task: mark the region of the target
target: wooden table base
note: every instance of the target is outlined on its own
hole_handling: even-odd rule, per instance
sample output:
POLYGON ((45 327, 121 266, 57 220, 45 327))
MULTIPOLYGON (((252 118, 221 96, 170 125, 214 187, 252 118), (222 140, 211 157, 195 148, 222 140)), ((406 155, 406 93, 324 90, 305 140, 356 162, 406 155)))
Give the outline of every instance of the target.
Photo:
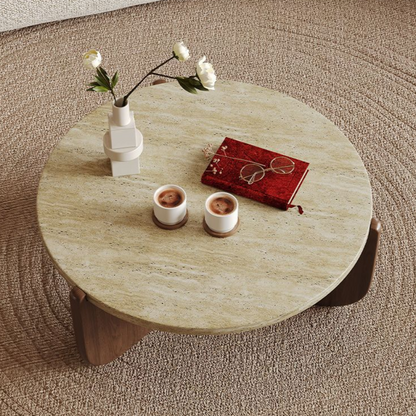
POLYGON ((374 272, 381 231, 381 224, 379 220, 372 218, 368 239, 363 251, 360 257, 351 271, 337 287, 317 304, 320 306, 343 306, 357 302, 365 296, 369 290, 374 272))
MULTIPOLYGON (((76 341, 81 357, 87 362, 93 365, 101 365, 112 362, 151 331, 130 323, 105 312, 88 301, 85 293, 80 288, 76 287, 70 291, 70 302, 76 341)), ((381 223, 376 219, 372 219, 369 236, 365 247, 359 259, 354 267, 344 280, 329 294, 316 305, 322 306, 341 306, 356 302, 364 297, 369 289, 374 271, 381 230, 381 223)))
POLYGON ((87 362, 93 365, 102 365, 111 362, 120 356, 151 331, 141 327, 130 323, 105 312, 88 301, 84 292, 79 287, 74 287, 70 293, 70 300, 73 323, 76 341, 80 355, 87 362))

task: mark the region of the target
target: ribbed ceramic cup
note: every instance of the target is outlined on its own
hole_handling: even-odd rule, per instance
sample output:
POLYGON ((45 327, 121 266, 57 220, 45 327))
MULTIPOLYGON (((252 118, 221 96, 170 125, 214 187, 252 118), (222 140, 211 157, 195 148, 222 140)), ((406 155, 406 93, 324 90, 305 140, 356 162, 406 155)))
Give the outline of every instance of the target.
POLYGON ((161 223, 165 225, 175 225, 181 222, 185 218, 187 210, 187 198, 184 189, 176 185, 169 184, 160 187, 155 191, 153 199, 153 208, 154 214, 157 220, 161 223), (164 207, 158 202, 158 198, 160 194, 164 191, 169 189, 173 189, 178 191, 182 196, 182 200, 181 204, 175 207, 164 207))
POLYGON ((205 221, 208 227, 213 231, 217 233, 227 233, 234 229, 237 224, 238 220, 238 200, 231 194, 224 192, 218 192, 213 194, 208 197, 205 203, 205 221), (229 213, 221 215, 213 212, 210 208, 210 204, 212 200, 221 197, 227 198, 233 201, 234 206, 233 210, 229 213))

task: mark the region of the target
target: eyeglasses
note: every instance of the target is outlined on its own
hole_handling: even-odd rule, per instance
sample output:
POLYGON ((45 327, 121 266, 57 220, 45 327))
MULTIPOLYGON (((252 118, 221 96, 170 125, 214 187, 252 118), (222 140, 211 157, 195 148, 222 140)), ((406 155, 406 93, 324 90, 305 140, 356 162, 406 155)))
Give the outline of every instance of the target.
POLYGON ((266 169, 265 165, 257 164, 255 163, 244 165, 240 171, 240 179, 245 181, 250 185, 263 179, 267 171, 271 171, 277 174, 281 174, 286 175, 292 173, 295 167, 295 163, 290 159, 286 157, 280 156, 273 159, 270 163, 270 167, 266 169))

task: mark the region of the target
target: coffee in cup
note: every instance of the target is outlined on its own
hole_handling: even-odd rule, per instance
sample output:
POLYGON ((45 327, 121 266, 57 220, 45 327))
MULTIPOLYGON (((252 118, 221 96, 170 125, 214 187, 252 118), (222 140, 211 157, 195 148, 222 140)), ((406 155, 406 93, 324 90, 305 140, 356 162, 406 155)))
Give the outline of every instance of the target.
POLYGON ((233 200, 227 196, 220 196, 210 200, 209 205, 209 210, 213 213, 219 215, 227 215, 231 213, 234 209, 235 205, 233 200))
POLYGON ((178 206, 183 202, 184 198, 182 193, 177 189, 171 188, 166 189, 161 192, 160 192, 157 198, 158 203, 163 207, 168 208, 173 208, 178 206))

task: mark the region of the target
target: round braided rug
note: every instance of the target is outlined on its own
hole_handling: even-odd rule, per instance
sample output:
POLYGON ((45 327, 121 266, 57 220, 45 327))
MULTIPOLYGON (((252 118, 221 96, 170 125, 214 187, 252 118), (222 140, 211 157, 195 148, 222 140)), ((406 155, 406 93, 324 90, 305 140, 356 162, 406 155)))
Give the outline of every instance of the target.
MULTIPOLYGON (((164 0, 157 3, 0 34, 0 69, 1 79, 0 124, 0 415, 9 415, 367 415, 416 415, 416 313, 415 309, 416 207, 416 70, 415 66, 416 6, 415 1, 305 0, 164 0), (361 301, 348 307, 328 308, 316 307, 274 326, 237 335, 216 336, 183 336, 155 331, 113 363, 95 368, 82 364, 76 348, 69 308, 68 287, 51 263, 41 241, 36 220, 35 203, 40 174, 52 149, 72 125, 110 97, 84 91, 92 75, 81 65, 81 54, 92 47, 99 49, 109 70, 121 69, 120 89, 125 93, 143 73, 166 57, 175 41, 183 39, 196 59, 205 53, 221 78, 249 82, 284 92, 312 106, 340 127, 359 152, 369 173, 373 190, 375 216, 382 221, 383 231, 374 282, 368 295, 361 301)), ((174 64, 166 69, 172 76, 184 68, 174 64)))

